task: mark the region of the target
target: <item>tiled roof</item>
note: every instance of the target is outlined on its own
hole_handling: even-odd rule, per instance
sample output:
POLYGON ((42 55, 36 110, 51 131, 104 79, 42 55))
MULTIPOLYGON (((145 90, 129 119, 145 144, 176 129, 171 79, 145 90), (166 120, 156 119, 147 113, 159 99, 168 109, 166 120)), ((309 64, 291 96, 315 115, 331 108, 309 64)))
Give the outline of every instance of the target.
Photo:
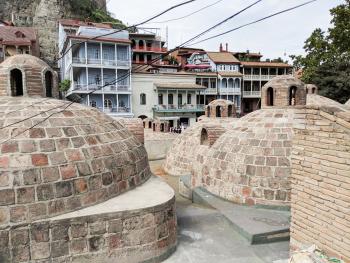
POLYGON ((208 55, 211 60, 215 63, 222 63, 227 64, 231 63, 234 64, 238 64, 240 63, 238 59, 233 56, 232 53, 226 52, 207 52, 208 55))
POLYGON ((82 21, 73 19, 62 19, 58 21, 64 26, 80 27, 81 26, 91 26, 95 27, 100 28, 112 29, 112 25, 110 24, 87 22, 82 21))
POLYGON ((285 68, 288 67, 292 67, 292 66, 285 63, 273 62, 246 62, 242 61, 241 64, 244 66, 250 66, 255 67, 253 66, 260 67, 281 67, 285 68))
POLYGON ((34 42, 37 41, 37 37, 36 32, 34 28, 26 27, 19 27, 5 26, 1 26, 0 29, 0 42, 1 44, 10 45, 31 45, 33 41, 34 42))

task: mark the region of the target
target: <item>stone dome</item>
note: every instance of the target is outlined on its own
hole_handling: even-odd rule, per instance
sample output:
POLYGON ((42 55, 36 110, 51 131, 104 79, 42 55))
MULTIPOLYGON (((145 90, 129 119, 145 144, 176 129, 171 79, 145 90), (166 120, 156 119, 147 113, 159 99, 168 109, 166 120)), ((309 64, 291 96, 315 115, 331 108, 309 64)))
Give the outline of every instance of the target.
POLYGON ((306 93, 309 94, 317 94, 318 92, 318 87, 316 85, 312 84, 307 84, 305 85, 306 93))
POLYGON ((239 119, 230 118, 218 119, 205 118, 188 129, 175 140, 167 155, 164 167, 167 172, 173 175, 185 175, 192 174, 192 187, 202 186, 210 192, 223 198, 237 203, 253 205, 257 204, 264 205, 289 206, 290 200, 290 159, 293 133, 292 129, 295 109, 291 107, 283 109, 272 107, 251 113, 239 119), (203 132, 208 142, 203 144, 203 132))
POLYGON ((47 64, 45 62, 34 56, 25 54, 10 56, 3 62, 0 65, 0 96, 30 96, 53 97, 58 97, 58 77, 56 72, 47 64))
POLYGON ((58 215, 100 203, 118 195, 141 184, 151 176, 146 151, 142 144, 120 123, 95 109, 79 104, 74 104, 63 111, 64 107, 70 102, 46 98, 14 97, 0 96, 0 138, 1 142, 0 171, 0 227, 4 228, 58 215), (27 118, 25 122, 17 122, 27 118), (45 117, 51 117, 44 121, 45 117))
POLYGON ((281 76, 277 76, 265 84, 262 89, 261 102, 262 108, 271 107, 271 106, 284 107, 302 105, 306 105, 306 89, 305 85, 302 81, 291 75, 285 75, 281 76))

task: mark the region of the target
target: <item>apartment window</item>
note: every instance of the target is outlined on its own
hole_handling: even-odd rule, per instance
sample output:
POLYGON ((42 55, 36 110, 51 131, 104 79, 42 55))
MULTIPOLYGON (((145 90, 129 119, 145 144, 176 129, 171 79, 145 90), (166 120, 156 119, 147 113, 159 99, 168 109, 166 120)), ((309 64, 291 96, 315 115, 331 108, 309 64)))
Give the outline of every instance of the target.
POLYGON ((216 79, 210 79, 210 88, 215 89, 216 89, 216 79))
POLYGON ((142 93, 141 95, 140 93, 140 104, 142 105, 146 105, 146 94, 142 93))
POLYGON ((159 94, 158 97, 158 103, 159 105, 163 105, 163 94, 159 94))
POLYGON ((168 104, 171 105, 173 104, 173 94, 168 94, 168 104))
POLYGON ((104 107, 108 109, 111 109, 113 105, 111 100, 109 99, 105 99, 104 102, 104 107))
POLYGON ((182 94, 179 94, 178 97, 178 105, 182 105, 183 103, 183 99, 182 94))
POLYGON ((96 108, 97 106, 97 105, 96 101, 92 100, 91 102, 90 100, 90 106, 96 108))
POLYGON ((99 59, 99 49, 95 49, 94 52, 94 57, 95 59, 99 59))
POLYGON ((187 97, 187 104, 190 104, 188 105, 192 104, 192 98, 191 94, 188 94, 187 97))

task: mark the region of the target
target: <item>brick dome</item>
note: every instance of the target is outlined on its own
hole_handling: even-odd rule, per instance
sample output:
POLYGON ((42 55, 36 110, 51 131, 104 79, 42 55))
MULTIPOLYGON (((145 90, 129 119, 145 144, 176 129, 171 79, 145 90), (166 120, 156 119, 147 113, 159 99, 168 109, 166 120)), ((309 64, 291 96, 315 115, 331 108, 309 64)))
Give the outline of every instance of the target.
POLYGON ((5 61, 0 64, 0 96, 31 96, 54 97, 58 98, 58 78, 57 74, 50 66, 40 59, 35 56, 24 54, 8 57, 5 61))
POLYGON ((238 119, 213 119, 207 118, 190 128, 176 139, 168 153, 164 169, 172 175, 185 175, 192 174, 192 187, 202 186, 212 193, 233 202, 251 205, 255 204, 285 206, 289 206, 290 196, 290 165, 291 141, 293 134, 292 128, 294 117, 294 108, 283 109, 270 108, 257 111, 238 119), (203 144, 203 135, 208 140, 203 144))
POLYGON ((0 101, 0 139, 1 143, 0 170, 0 227, 3 228, 54 216, 103 202, 141 184, 151 176, 146 151, 142 144, 120 123, 95 109, 79 104, 74 104, 60 113, 68 102, 45 98, 13 97, 1 96, 0 101), (51 114, 50 118, 42 123, 39 122, 51 114), (15 123, 27 118, 25 122, 15 123), (38 122, 37 127, 29 129, 38 122))
POLYGON ((306 105, 306 88, 304 83, 300 80, 291 75, 285 75, 281 76, 277 76, 265 84, 262 89, 261 102, 262 108, 271 107, 271 106, 284 107, 302 105, 306 105))

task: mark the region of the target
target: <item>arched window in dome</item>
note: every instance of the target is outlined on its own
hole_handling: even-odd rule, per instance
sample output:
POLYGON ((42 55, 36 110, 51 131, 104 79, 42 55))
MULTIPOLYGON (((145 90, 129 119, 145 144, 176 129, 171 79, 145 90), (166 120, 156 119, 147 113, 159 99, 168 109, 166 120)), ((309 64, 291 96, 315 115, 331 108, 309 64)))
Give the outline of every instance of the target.
POLYGON ((13 69, 10 73, 11 92, 11 96, 23 96, 24 92, 23 91, 23 76, 21 70, 17 69, 13 69))
POLYGON ((267 90, 267 95, 266 93, 267 97, 266 97, 267 99, 267 106, 274 106, 274 91, 272 87, 269 87, 267 90))
POLYGON ((104 101, 104 105, 105 109, 112 109, 113 105, 111 100, 109 99, 105 99, 104 101))
POLYGON ((316 88, 314 86, 312 89, 312 94, 315 94, 316 90, 316 88))
POLYGON ((200 143, 202 145, 210 146, 209 145, 208 133, 207 131, 204 127, 201 132, 200 143))
POLYGON ((146 105, 146 94, 142 93, 140 95, 140 105, 146 105))
POLYGON ((310 93, 309 92, 309 89, 307 87, 306 89, 306 94, 310 93))
POLYGON ((45 85, 46 97, 53 97, 52 91, 53 83, 53 77, 52 72, 48 71, 45 74, 45 85))
POLYGON ((221 117, 221 106, 216 106, 216 117, 219 118, 221 117))
POLYGON ((90 102, 90 106, 96 108, 97 106, 97 105, 96 101, 92 100, 90 102))
POLYGON ((296 104, 296 99, 297 87, 293 86, 291 88, 290 86, 289 93, 289 105, 291 106, 295 106, 296 104))

